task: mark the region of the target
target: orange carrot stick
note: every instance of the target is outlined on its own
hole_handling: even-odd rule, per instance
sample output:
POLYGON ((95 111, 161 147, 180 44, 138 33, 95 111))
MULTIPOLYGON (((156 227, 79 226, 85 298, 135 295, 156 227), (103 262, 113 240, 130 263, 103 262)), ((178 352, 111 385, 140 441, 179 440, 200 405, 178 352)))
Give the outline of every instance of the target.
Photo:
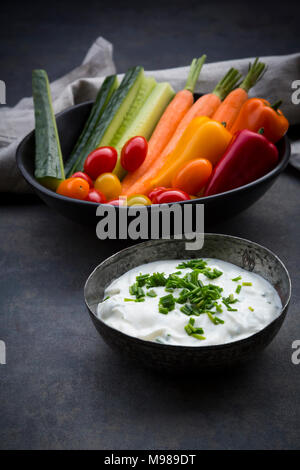
POLYGON ((148 190, 148 182, 154 178, 156 174, 163 166, 169 154, 173 151, 189 123, 196 117, 201 116, 211 117, 215 112, 222 100, 232 89, 241 76, 237 70, 233 68, 231 68, 217 85, 212 93, 204 95, 197 100, 185 115, 177 127, 171 139, 162 152, 144 174, 136 180, 132 182, 130 186, 126 184, 122 188, 122 195, 141 194, 146 194, 148 190))
POLYGON ((199 98, 190 109, 179 124, 172 138, 163 152, 163 156, 169 154, 176 146, 180 138, 188 125, 194 117, 203 116, 212 117, 221 103, 221 102, 225 97, 234 87, 241 76, 237 70, 233 68, 231 68, 217 85, 212 93, 206 94, 199 98))
POLYGON ((249 64, 249 69, 247 74, 245 78, 241 84, 238 88, 230 92, 224 100, 220 105, 214 114, 213 119, 226 124, 226 129, 230 131, 240 111, 243 104, 248 98, 248 94, 249 90, 253 87, 262 76, 266 68, 265 64, 258 61, 257 57, 253 63, 254 64, 249 64))
POLYGON ((150 168, 168 143, 182 118, 191 107, 194 101, 193 92, 199 76, 202 67, 206 59, 206 55, 204 55, 199 59, 193 59, 185 88, 178 92, 166 109, 158 123, 148 143, 148 150, 146 159, 143 163, 137 170, 126 175, 122 182, 122 190, 125 194, 135 181, 137 181, 150 168))

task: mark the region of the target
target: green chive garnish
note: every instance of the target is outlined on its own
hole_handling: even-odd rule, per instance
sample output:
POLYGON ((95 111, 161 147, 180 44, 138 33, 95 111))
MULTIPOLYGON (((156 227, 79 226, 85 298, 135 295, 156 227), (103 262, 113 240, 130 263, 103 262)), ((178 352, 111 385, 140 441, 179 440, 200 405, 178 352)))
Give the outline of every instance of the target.
POLYGON ((168 314, 169 312, 168 308, 167 308, 160 306, 159 307, 159 313, 164 314, 168 314))
POLYGON ((146 287, 152 287, 165 286, 167 281, 167 278, 166 278, 164 273, 153 273, 152 275, 147 278, 145 283, 146 287))
POLYGON ((243 278, 239 275, 238 277, 232 279, 232 281, 237 282, 243 278))
POLYGON ((167 313, 175 308, 175 300, 172 294, 167 294, 169 295, 164 296, 159 299, 159 309, 160 313, 165 313, 165 308, 167 311, 167 313), (161 307, 164 310, 162 311, 161 312, 161 307))
POLYGON ((213 313, 209 311, 204 312, 207 314, 209 318, 212 322, 213 323, 216 325, 220 324, 224 324, 224 321, 217 317, 213 315, 213 313))
POLYGON ((189 323, 184 327, 187 334, 196 338, 197 339, 202 340, 206 339, 203 335, 204 332, 202 328, 200 328, 194 327, 195 321, 195 319, 191 318, 190 317, 189 323))
POLYGON ((141 275, 143 274, 140 275, 136 277, 136 282, 139 287, 143 287, 146 283, 146 280, 151 276, 148 274, 141 275))
POLYGON ((191 260, 184 262, 180 263, 177 267, 177 269, 184 269, 188 268, 195 269, 202 269, 206 267, 207 265, 207 264, 204 260, 200 259, 194 259, 196 260, 191 260))
POLYGON ((243 282, 242 285, 245 286, 252 286, 252 282, 243 282))
POLYGON ((238 294, 240 293, 242 286, 243 285, 238 285, 235 292, 238 294))
POLYGON ((157 297, 157 296, 156 292, 152 289, 148 291, 146 295, 150 297, 157 297))

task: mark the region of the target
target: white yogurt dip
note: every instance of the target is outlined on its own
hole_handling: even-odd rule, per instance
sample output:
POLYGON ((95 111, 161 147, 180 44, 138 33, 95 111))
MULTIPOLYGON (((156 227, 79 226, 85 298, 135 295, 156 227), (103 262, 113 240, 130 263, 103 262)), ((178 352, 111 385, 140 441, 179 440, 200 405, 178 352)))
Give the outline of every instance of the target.
MULTIPOLYGON (((151 287, 141 286, 144 301, 136 302, 137 297, 129 293, 129 287, 136 283, 136 277, 142 274, 164 273, 166 278, 173 272, 181 278, 194 270, 190 268, 178 268, 179 264, 189 260, 166 260, 158 261, 139 266, 129 271, 114 281, 106 288, 103 302, 99 303, 97 311, 98 317, 108 325, 131 336, 145 340, 159 342, 172 345, 199 346, 225 344, 248 337, 261 330, 279 316, 282 308, 282 304, 278 294, 270 283, 257 274, 249 272, 230 263, 215 259, 204 258, 208 268, 215 269, 223 273, 215 279, 210 279, 202 272, 198 273, 198 279, 200 283, 200 296, 204 285, 218 286, 223 289, 214 305, 209 305, 208 312, 200 313, 197 307, 190 316, 181 311, 185 304, 175 302, 174 308, 166 314, 159 312, 159 298, 169 295, 177 300, 183 288, 175 288, 171 292, 165 290, 165 286, 151 287), (150 291, 158 295, 152 298, 146 295, 150 291), (184 329, 191 319, 192 329, 184 329)), ((192 309, 195 305, 187 300, 186 304, 192 309)))

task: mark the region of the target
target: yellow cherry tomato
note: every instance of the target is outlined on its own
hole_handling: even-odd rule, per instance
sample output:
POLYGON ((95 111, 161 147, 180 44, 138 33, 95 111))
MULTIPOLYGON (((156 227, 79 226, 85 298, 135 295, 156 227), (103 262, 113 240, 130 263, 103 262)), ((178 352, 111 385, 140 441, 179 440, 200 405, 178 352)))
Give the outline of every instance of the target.
POLYGON ((118 197, 121 193, 122 187, 121 183, 119 179, 115 174, 111 173, 103 173, 95 180, 94 184, 94 188, 100 191, 101 192, 105 195, 107 200, 112 200, 118 198, 118 197))
POLYGON ((128 197, 127 202, 127 206, 140 206, 151 205, 152 203, 150 199, 146 196, 141 194, 135 194, 133 195, 128 197))

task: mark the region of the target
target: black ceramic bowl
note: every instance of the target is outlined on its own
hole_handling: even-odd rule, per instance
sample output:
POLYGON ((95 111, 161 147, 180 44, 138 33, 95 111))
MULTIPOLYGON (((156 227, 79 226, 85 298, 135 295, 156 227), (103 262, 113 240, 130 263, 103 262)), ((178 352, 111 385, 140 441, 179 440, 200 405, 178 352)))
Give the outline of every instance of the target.
POLYGON ((222 367, 244 362, 252 358, 270 343, 279 330, 287 313, 291 292, 291 284, 288 272, 278 257, 266 248, 247 240, 231 236, 218 234, 205 234, 205 240, 203 248, 198 251, 185 251, 185 240, 158 240, 145 242, 120 251, 104 261, 93 271, 87 280, 84 289, 85 301, 91 318, 98 332, 111 347, 133 359, 153 368, 171 372, 197 371, 199 369, 209 369, 222 367), (151 342, 135 338, 121 332, 107 325, 95 315, 98 303, 103 300, 104 290, 113 280, 134 267, 152 261, 167 259, 198 258, 204 257, 215 258, 230 262, 245 269, 259 274, 271 283, 277 291, 281 299, 283 307, 280 315, 262 330, 245 339, 223 345, 190 347, 169 345, 151 342))
MULTIPOLYGON (((206 221, 213 220, 214 222, 233 216, 249 207, 263 195, 270 187, 278 176, 287 166, 290 154, 290 146, 288 138, 285 137, 278 142, 279 155, 280 156, 278 164, 274 169, 264 176, 249 184, 227 192, 199 199, 194 199, 190 201, 178 203, 176 204, 190 204, 195 205, 197 202, 205 204, 205 215, 206 221)), ((96 203, 67 198, 47 189, 37 182, 34 176, 34 165, 35 145, 34 130, 24 138, 17 149, 17 164, 24 178, 45 203, 58 212, 71 219, 80 223, 90 224, 94 224, 100 219, 96 217, 96 203)), ((73 106, 57 115, 57 124, 63 155, 65 159, 69 156, 82 129, 92 107, 93 102, 87 102, 73 106)))

